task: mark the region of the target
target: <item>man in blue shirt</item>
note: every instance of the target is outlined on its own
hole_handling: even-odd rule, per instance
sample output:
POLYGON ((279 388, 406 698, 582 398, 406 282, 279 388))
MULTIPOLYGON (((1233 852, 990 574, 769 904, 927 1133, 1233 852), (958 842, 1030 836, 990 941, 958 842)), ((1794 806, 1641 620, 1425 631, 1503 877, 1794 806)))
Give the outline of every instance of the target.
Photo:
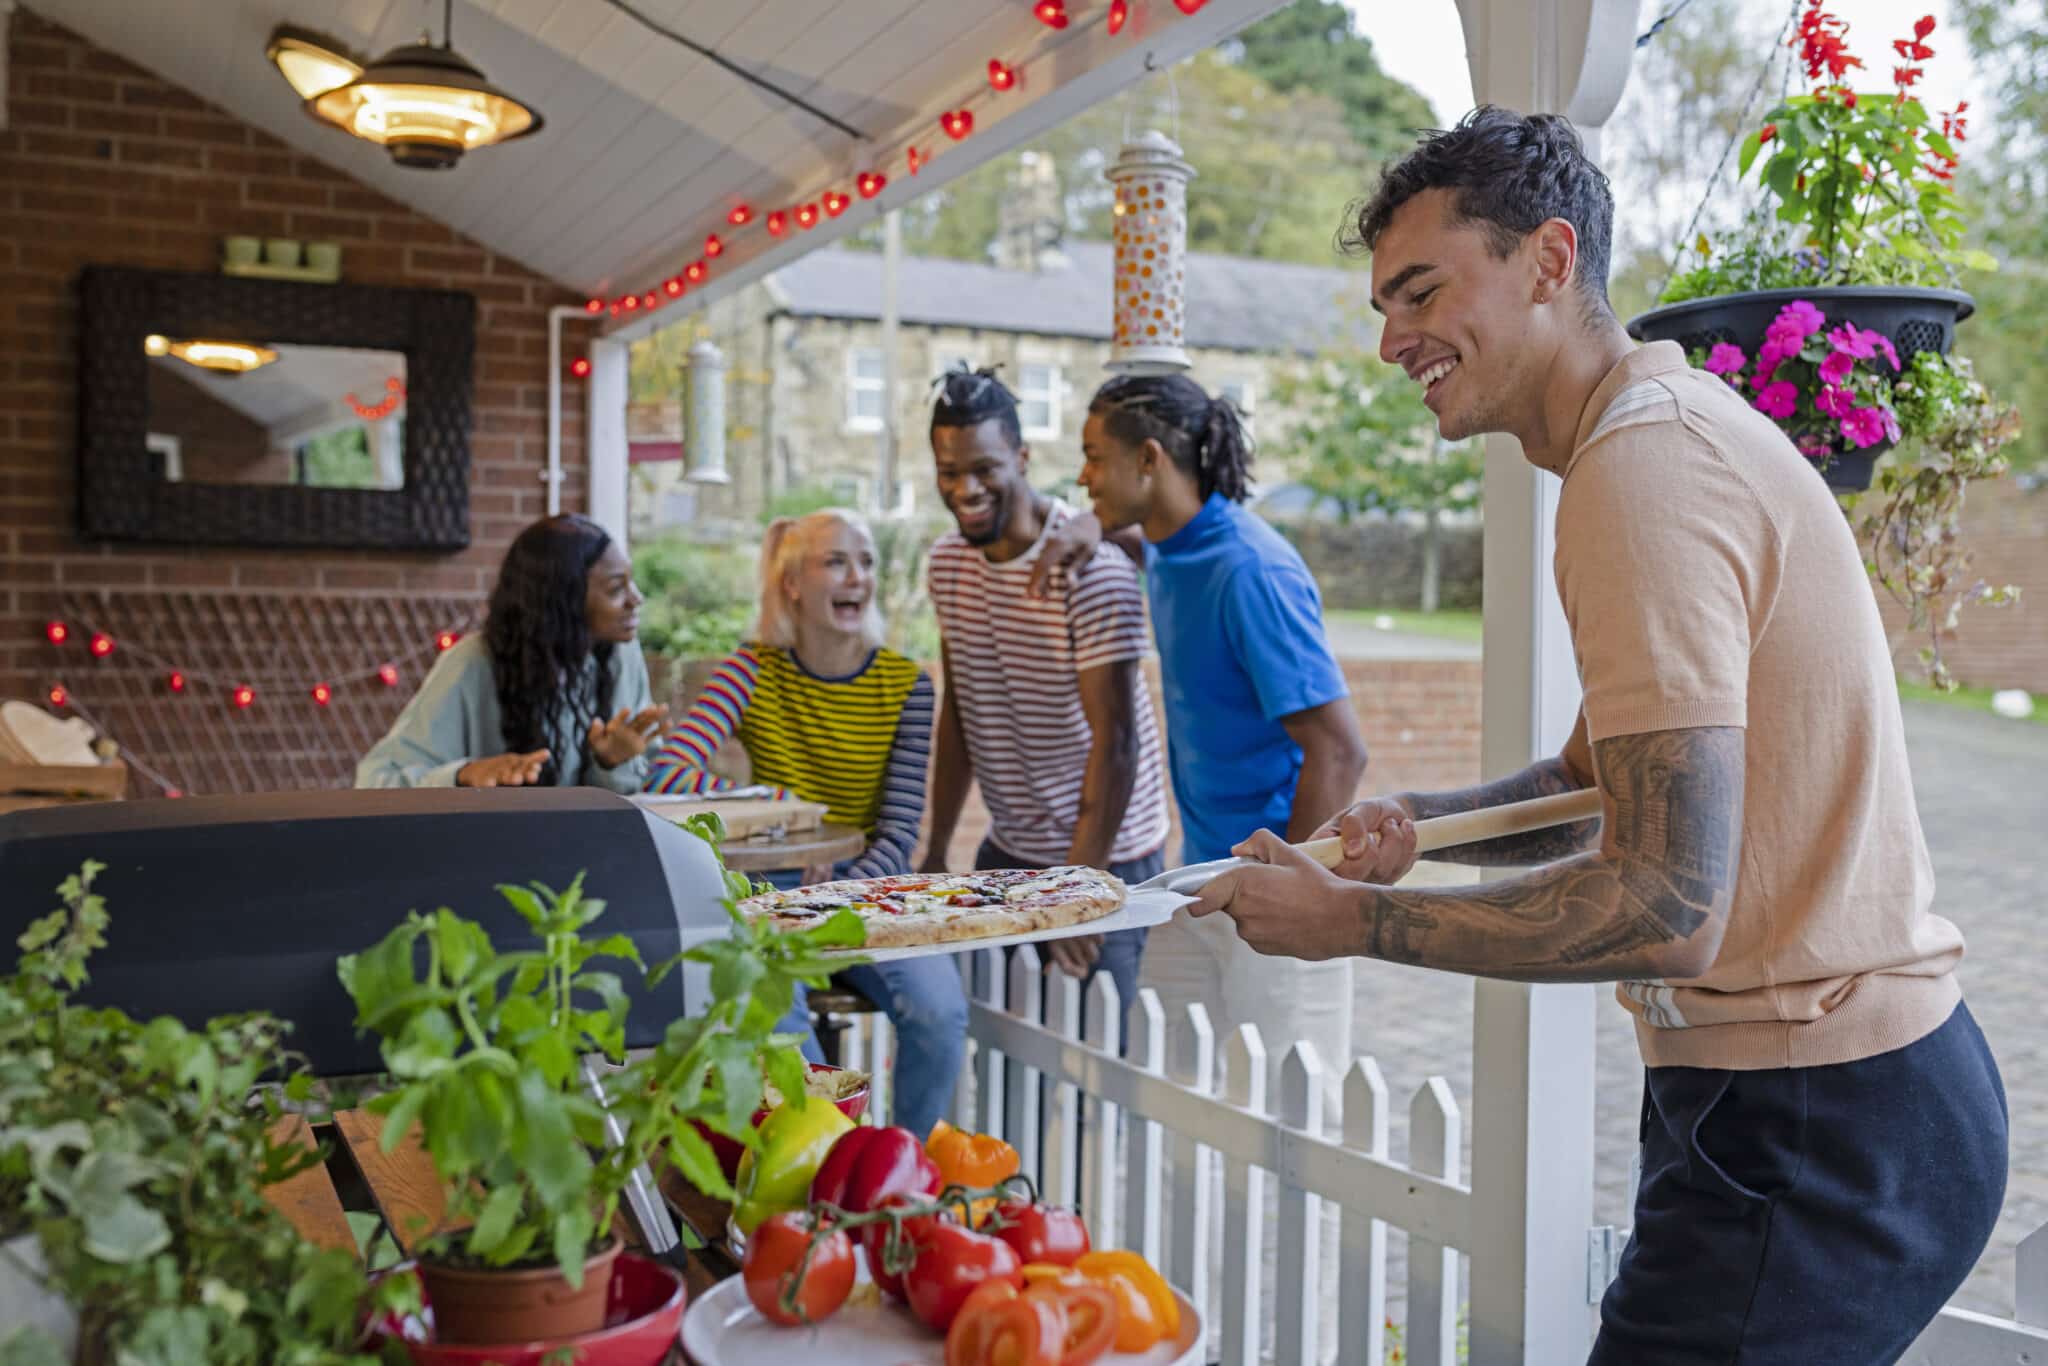
MULTIPOLYGON (((1172 785, 1182 825, 1184 863, 1218 859, 1262 827, 1303 841, 1354 800, 1368 759, 1342 672, 1327 644, 1317 586, 1298 552, 1266 523, 1244 508, 1250 447, 1236 410, 1182 375, 1119 377, 1096 393, 1083 429, 1082 483, 1103 532, 1142 531, 1148 596, 1160 659, 1172 785)), ((1192 918, 1183 910, 1150 934, 1143 975, 1176 1015, 1190 1002, 1202 1002, 1219 1034, 1251 1022, 1275 1061, 1299 1039, 1311 1043, 1327 1068, 1326 1114, 1335 1114, 1338 1081, 1351 1055, 1352 983, 1348 959, 1313 962, 1260 955, 1243 942, 1226 916, 1192 918)), ((1334 1327, 1333 1274, 1326 1274, 1324 1323, 1334 1327)), ((1333 1223, 1325 1234, 1332 1271, 1336 1241, 1333 1223)))

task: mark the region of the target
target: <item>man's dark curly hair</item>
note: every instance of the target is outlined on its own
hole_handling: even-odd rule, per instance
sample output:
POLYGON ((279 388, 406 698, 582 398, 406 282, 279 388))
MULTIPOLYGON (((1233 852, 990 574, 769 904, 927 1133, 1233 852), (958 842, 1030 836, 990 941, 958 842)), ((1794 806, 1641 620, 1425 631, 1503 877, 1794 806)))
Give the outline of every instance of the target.
POLYGON ((1011 448, 1020 448, 1024 444, 1016 396, 998 379, 993 366, 970 370, 963 361, 934 380, 936 395, 930 424, 933 431, 943 427, 974 427, 985 421, 996 420, 1011 448))
POLYGON ((1562 115, 1526 115, 1489 105, 1473 109, 1453 129, 1427 132, 1413 151, 1384 169, 1373 195, 1348 207, 1339 247, 1352 254, 1370 253, 1400 207, 1417 194, 1434 189, 1452 190, 1458 219, 1485 231, 1496 257, 1506 258, 1542 223, 1556 217, 1572 224, 1579 240, 1574 280, 1594 315, 1611 312, 1606 295, 1614 201, 1607 177, 1587 156, 1577 132, 1562 115))
POLYGON ((581 515, 564 514, 540 520, 523 530, 508 549, 490 600, 484 633, 503 720, 503 736, 508 752, 523 753, 546 747, 551 753, 540 779, 542 785, 560 785, 561 757, 575 752, 589 769, 588 731, 591 720, 611 715, 615 676, 613 644, 591 642, 587 606, 588 574, 612 542, 599 524, 581 515), (566 731, 559 730, 565 702, 573 719, 566 731), (595 652, 597 669, 587 670, 586 662, 595 652))

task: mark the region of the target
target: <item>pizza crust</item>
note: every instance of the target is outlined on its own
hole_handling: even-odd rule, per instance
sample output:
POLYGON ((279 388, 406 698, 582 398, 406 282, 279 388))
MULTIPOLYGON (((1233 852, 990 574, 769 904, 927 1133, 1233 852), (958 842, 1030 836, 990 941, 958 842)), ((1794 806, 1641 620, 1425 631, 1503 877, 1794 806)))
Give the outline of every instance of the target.
POLYGON ((1123 906, 1127 888, 1117 877, 1094 869, 1067 868, 1046 870, 1002 870, 950 876, 916 876, 840 881, 759 895, 739 903, 741 912, 753 921, 767 920, 777 930, 813 927, 838 908, 852 908, 860 915, 867 932, 865 948, 890 949, 936 946, 1072 927, 1109 915, 1123 906), (936 908, 932 903, 947 889, 970 890, 981 896, 995 896, 1047 881, 1055 885, 1017 899, 980 907, 936 908), (788 907, 804 907, 803 913, 789 914, 788 907))

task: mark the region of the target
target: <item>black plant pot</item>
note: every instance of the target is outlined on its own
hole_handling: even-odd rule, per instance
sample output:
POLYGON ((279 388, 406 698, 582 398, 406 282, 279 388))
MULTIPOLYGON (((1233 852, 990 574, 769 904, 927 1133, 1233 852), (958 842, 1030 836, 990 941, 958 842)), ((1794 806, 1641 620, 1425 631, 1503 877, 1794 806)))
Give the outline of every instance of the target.
MULTIPOLYGON (((1952 345, 1956 325, 1974 312, 1974 300, 1962 291, 1908 286, 1818 286, 1809 288, 1763 290, 1691 300, 1648 311, 1628 321, 1625 329, 1638 341, 1674 340, 1688 353, 1729 342, 1753 355, 1771 324, 1786 304, 1804 298, 1824 313, 1830 326, 1847 321, 1890 339, 1904 368, 1923 350, 1946 356, 1952 345)), ((1820 468, 1829 487, 1839 492, 1858 492, 1870 486, 1876 460, 1890 446, 1888 442, 1860 449, 1838 449, 1820 468)))

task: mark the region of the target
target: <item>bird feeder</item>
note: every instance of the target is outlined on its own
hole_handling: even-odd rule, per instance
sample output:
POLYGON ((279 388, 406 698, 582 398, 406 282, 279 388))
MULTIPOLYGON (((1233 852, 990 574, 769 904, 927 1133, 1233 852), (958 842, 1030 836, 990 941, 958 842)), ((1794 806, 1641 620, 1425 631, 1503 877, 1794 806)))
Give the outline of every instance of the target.
POLYGON ((1185 348, 1187 185, 1195 173, 1175 142, 1155 129, 1124 146, 1115 162, 1105 173, 1114 190, 1113 344, 1106 369, 1122 374, 1167 374, 1191 368, 1185 348))
POLYGON ((685 450, 688 482, 723 485, 731 481, 725 465, 725 359, 719 348, 706 338, 695 343, 688 352, 689 398, 686 408, 685 450))

